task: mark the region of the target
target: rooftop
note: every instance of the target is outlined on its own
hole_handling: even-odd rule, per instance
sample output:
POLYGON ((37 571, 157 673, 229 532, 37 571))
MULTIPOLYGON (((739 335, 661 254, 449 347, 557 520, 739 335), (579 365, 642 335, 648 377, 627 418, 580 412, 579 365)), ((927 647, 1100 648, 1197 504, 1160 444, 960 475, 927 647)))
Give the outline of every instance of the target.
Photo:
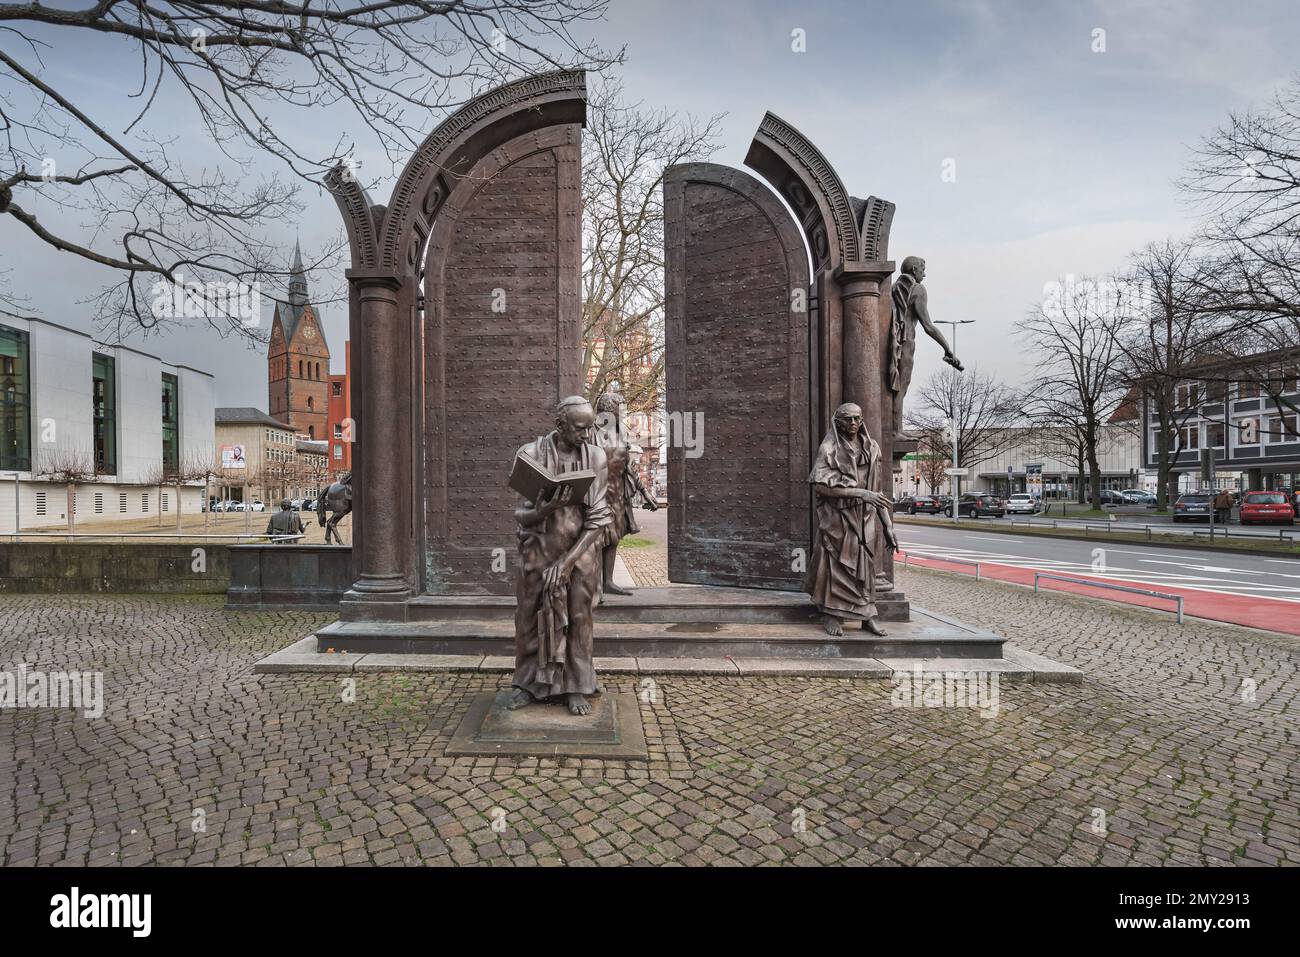
POLYGON ((214 411, 216 424, 258 424, 293 432, 293 427, 287 423, 275 419, 259 409, 252 407, 217 407, 214 411))

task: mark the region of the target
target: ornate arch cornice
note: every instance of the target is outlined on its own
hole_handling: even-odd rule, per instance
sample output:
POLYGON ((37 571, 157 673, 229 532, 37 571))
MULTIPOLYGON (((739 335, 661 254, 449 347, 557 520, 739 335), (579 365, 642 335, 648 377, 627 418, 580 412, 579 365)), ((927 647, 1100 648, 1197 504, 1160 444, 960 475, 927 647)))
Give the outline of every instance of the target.
POLYGON ((325 178, 325 185, 333 196, 343 218, 349 239, 353 268, 372 269, 378 265, 378 220, 382 219, 383 207, 375 207, 365 190, 347 168, 341 164, 330 171, 325 178))
POLYGON ((575 123, 586 125, 586 93, 585 70, 568 70, 530 76, 494 88, 469 101, 444 121, 420 145, 402 171, 386 211, 377 249, 378 266, 404 273, 416 268, 433 220, 454 185, 454 179, 469 172, 482 157, 505 142, 525 133, 560 124, 575 123))
POLYGON ((831 268, 863 259, 862 248, 851 200, 838 175, 817 148, 793 126, 769 111, 758 128, 744 162, 763 176, 789 203, 801 221, 813 260, 814 269, 831 268))

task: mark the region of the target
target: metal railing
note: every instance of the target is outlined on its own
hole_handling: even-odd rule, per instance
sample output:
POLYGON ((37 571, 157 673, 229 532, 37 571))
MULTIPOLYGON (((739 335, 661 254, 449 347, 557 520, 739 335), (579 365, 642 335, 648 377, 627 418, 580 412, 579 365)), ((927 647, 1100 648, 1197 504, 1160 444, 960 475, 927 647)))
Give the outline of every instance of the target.
MULTIPOLYGON (((1190 534, 1193 538, 1209 536, 1210 540, 1234 538, 1249 541, 1272 542, 1274 538, 1262 534, 1241 532, 1233 533, 1228 527, 1216 525, 1203 529, 1190 528, 1184 531, 1175 528, 1170 524, 1155 525, 1116 521, 1104 525, 1066 520, 1062 522, 1053 519, 1049 522, 1019 521, 1014 517, 1008 516, 1009 526, 1023 528, 1045 528, 1084 531, 1085 538, 1089 532, 1099 532, 1109 534, 1144 531, 1147 539, 1151 540, 1154 528, 1157 534, 1182 535, 1190 534)), ((1290 543, 1293 547, 1300 536, 1300 531, 1279 528, 1277 541, 1281 544, 1290 543)))
MULTIPOLYGON (((1174 601, 1176 605, 1176 622, 1182 625, 1184 621, 1184 596, 1081 578, 1076 578, 1035 571, 1033 589, 1035 594, 1039 593, 1039 580, 1043 579, 1149 596, 1174 601)), ((971 566, 975 567, 975 581, 981 581, 980 562, 954 558, 931 556, 918 556, 921 560, 971 566)), ((905 567, 910 567, 910 552, 898 552, 903 558, 905 567)))
POLYGON ((1068 577, 1035 571, 1034 576, 1034 590, 1035 594, 1039 593, 1039 579, 1044 579, 1136 594, 1174 601, 1176 605, 1176 622, 1182 625, 1184 621, 1184 596, 1144 589, 1083 578, 1068 577))
MULTIPOLYGON (((926 556, 917 556, 923 560, 971 566, 975 568, 975 581, 981 581, 981 563, 977 561, 973 561, 962 559, 944 557, 926 556)), ((904 560, 905 567, 910 567, 910 552, 900 552, 904 560)))

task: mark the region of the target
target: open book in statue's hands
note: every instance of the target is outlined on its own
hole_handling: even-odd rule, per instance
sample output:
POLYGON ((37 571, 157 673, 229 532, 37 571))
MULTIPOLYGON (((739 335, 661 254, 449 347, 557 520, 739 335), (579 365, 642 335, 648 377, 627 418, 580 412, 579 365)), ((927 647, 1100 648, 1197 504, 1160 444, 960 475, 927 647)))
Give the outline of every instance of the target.
POLYGON ((517 454, 512 467, 508 484, 526 500, 535 505, 540 504, 543 498, 549 498, 559 486, 572 488, 569 501, 575 504, 583 499, 595 478, 595 473, 590 470, 580 470, 555 474, 539 461, 521 451, 517 454))

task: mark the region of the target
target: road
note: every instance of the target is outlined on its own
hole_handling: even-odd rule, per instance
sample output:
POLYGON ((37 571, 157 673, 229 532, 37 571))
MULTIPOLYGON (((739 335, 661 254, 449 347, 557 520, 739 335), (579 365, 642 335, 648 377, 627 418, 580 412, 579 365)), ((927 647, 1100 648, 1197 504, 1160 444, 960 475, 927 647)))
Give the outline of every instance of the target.
MULTIPOLYGON (((1150 525, 1156 534, 1181 535, 1207 537, 1210 527, 1208 522, 1200 521, 1174 523, 1169 516, 1159 516, 1136 511, 1115 514, 1113 522, 1104 517, 1087 519, 1075 518, 1062 518, 1049 515, 1025 515, 1009 516, 999 519, 985 516, 975 520, 978 524, 993 523, 1007 526, 1030 523, 1043 526, 1072 527, 1111 525, 1122 531, 1140 530, 1144 525, 1150 525)), ((1300 541, 1300 525, 1276 525, 1244 526, 1234 522, 1227 527, 1231 538, 1245 536, 1300 541)), ((937 525, 951 525, 951 519, 937 515, 918 514, 907 518, 933 522, 937 525)), ((1224 526, 1218 523, 1214 526, 1216 538, 1224 532, 1224 526)), ((972 521, 963 517, 962 523, 972 521)))
MULTIPOLYGON (((1005 533, 981 534, 977 523, 965 522, 955 528, 948 524, 922 525, 901 523, 896 527, 904 552, 922 560, 958 559, 967 562, 980 561, 982 576, 1031 583, 1034 570, 1099 581, 1133 585, 1185 596, 1188 614, 1246 625, 1300 634, 1300 559, 1238 554, 1198 548, 1192 555, 1175 547, 1131 546, 1053 538, 1021 537, 1005 533)), ((1083 588, 1084 593, 1127 601, 1123 594, 1083 588)))

